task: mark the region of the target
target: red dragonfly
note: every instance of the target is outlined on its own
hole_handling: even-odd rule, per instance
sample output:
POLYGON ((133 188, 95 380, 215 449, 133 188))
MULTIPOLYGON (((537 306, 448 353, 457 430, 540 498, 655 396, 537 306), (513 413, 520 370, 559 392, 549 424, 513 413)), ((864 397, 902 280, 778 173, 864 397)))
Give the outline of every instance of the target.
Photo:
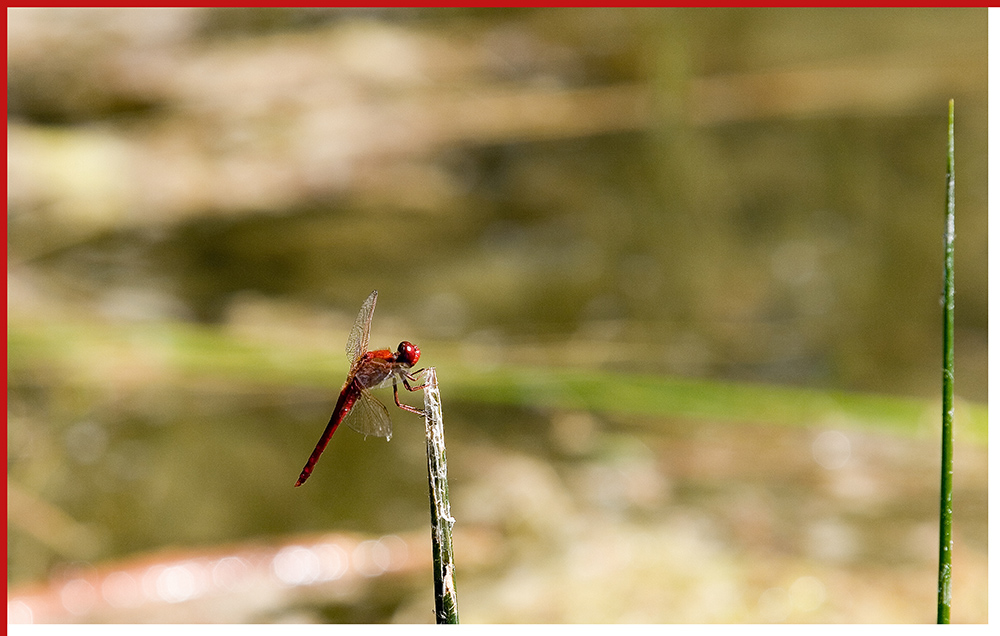
POLYGON ((341 422, 346 422, 349 427, 364 435, 391 438, 391 422, 387 408, 371 394, 369 389, 385 387, 392 383, 395 404, 402 409, 424 416, 424 411, 400 403, 398 397, 397 380, 401 380, 405 388, 410 391, 421 390, 424 386, 411 387, 409 381, 415 381, 421 370, 414 373, 409 372, 420 356, 419 348, 407 341, 401 342, 395 351, 384 349, 368 351, 370 328, 377 297, 377 289, 365 301, 355 322, 346 345, 346 352, 351 364, 347 378, 328 424, 297 480, 295 487, 300 486, 309 478, 317 461, 341 422))

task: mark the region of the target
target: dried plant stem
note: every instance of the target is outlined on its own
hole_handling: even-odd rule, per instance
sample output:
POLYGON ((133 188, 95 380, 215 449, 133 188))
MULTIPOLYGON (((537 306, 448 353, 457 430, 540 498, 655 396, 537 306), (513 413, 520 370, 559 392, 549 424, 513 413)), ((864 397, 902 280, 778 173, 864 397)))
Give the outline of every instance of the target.
POLYGON ((451 517, 447 475, 447 470, 441 402, 435 368, 431 367, 424 372, 424 388, 427 449, 435 591, 435 615, 437 624, 459 623, 457 599, 454 577, 454 558, 452 544, 452 529, 455 519, 451 517))

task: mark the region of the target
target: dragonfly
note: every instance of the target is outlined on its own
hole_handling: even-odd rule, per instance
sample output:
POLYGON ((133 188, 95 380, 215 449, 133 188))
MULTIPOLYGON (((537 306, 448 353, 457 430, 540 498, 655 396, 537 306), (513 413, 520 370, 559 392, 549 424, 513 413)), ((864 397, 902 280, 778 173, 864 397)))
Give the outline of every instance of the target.
POLYGON ((328 424, 294 485, 301 486, 310 476, 317 462, 339 425, 344 421, 352 429, 366 436, 384 437, 389 440, 392 434, 390 417, 386 407, 370 393, 370 389, 386 387, 392 383, 394 402, 400 409, 424 416, 424 411, 399 402, 397 383, 401 382, 408 391, 419 391, 425 386, 410 386, 424 369, 410 373, 420 356, 420 350, 408 341, 401 342, 395 351, 384 349, 369 351, 368 346, 371 323, 378 295, 377 289, 371 293, 362 306, 347 341, 346 350, 351 366, 328 424))

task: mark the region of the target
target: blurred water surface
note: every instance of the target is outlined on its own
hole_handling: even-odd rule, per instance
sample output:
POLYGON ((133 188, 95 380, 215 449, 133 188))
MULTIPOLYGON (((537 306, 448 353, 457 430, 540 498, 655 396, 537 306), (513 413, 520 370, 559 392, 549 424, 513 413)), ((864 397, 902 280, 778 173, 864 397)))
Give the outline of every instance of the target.
POLYGON ((8 17, 8 618, 46 622, 278 622, 282 621, 425 622, 432 621, 422 438, 420 420, 399 410, 391 443, 338 431, 306 487, 290 488, 327 419, 348 366, 342 350, 360 303, 378 288, 372 345, 416 342, 441 376, 449 444, 461 616, 469 622, 926 622, 934 619, 942 215, 947 99, 956 99, 958 186, 957 386, 961 432, 956 463, 955 621, 986 621, 986 443, 987 314, 985 10, 656 10, 12 9, 8 17), (880 401, 843 402, 844 392, 910 399, 903 412, 880 401), (803 389, 772 404, 766 386, 803 389), (646 403, 662 387, 668 405, 646 403))

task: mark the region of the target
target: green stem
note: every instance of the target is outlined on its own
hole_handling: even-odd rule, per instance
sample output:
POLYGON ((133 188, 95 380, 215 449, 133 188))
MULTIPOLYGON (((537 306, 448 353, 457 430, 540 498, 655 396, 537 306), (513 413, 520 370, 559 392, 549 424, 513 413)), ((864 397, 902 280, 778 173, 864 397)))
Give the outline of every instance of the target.
POLYGON ((954 283, 955 191, 954 166, 954 100, 950 100, 949 104, 946 185, 946 228, 944 238, 943 338, 943 418, 939 548, 938 604, 937 623, 942 624, 950 623, 952 580, 952 487, 953 465, 953 434, 952 427, 954 416, 953 396, 954 392, 954 312, 955 306, 954 283))
POLYGON ((454 521, 450 513, 450 506, 442 413, 435 368, 431 367, 425 370, 424 381, 425 413, 433 554, 435 595, 435 615, 437 624, 455 624, 459 622, 456 590, 454 579, 454 558, 452 544, 452 528, 454 521))

